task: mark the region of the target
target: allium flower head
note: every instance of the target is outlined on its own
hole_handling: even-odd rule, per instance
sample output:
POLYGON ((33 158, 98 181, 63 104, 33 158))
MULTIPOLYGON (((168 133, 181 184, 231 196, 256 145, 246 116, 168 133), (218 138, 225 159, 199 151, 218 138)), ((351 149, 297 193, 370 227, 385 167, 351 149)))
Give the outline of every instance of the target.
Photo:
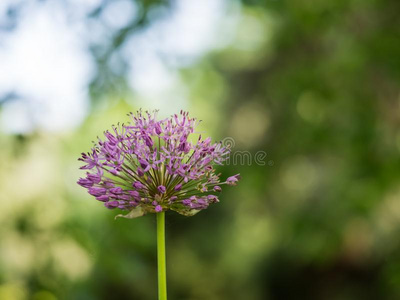
POLYGON ((190 135, 194 133, 198 122, 195 118, 190 118, 187 112, 182 112, 169 118, 157 121, 156 117, 157 111, 143 113, 139 110, 136 114, 130 113, 132 122, 112 127, 111 131, 104 131, 104 140, 99 139, 89 153, 82 153, 80 160, 86 164, 80 168, 87 170, 86 177, 79 179, 78 184, 86 188, 88 192, 110 209, 118 208, 129 213, 125 215, 117 215, 129 218, 137 217, 147 213, 155 213, 171 209, 183 215, 190 216, 206 208, 212 203, 219 202, 217 194, 221 192, 221 185, 235 185, 240 178, 239 174, 229 177, 225 182, 220 182, 219 174, 215 173, 214 165, 221 165, 228 157, 230 149, 219 143, 212 143, 210 138, 202 139, 201 134, 195 142, 189 139, 190 135))

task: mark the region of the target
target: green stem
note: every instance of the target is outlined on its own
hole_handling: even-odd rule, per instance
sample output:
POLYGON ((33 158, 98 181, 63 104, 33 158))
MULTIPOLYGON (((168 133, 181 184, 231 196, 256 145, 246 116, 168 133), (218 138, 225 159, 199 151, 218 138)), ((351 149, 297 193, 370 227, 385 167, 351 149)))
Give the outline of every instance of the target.
POLYGON ((165 212, 163 211, 156 214, 157 218, 157 248, 158 270, 158 290, 159 300, 167 300, 166 273, 166 266, 165 243, 165 212))

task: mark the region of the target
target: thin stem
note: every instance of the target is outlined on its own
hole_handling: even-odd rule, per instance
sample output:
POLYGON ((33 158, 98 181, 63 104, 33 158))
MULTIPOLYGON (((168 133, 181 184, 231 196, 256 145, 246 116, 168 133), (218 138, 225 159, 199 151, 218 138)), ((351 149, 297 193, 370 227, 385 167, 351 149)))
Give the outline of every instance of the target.
POLYGON ((166 266, 165 243, 165 212, 163 211, 156 214, 157 220, 157 248, 158 270, 158 300, 167 300, 166 273, 166 266))

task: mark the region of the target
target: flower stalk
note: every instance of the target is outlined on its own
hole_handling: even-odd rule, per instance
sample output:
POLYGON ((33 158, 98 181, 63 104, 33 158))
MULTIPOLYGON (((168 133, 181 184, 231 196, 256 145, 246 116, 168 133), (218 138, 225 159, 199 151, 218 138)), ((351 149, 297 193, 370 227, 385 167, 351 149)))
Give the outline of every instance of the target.
POLYGON ((158 276, 158 300, 166 300, 167 298, 166 272, 166 262, 165 239, 165 212, 162 211, 156 214, 157 222, 157 254, 158 276))

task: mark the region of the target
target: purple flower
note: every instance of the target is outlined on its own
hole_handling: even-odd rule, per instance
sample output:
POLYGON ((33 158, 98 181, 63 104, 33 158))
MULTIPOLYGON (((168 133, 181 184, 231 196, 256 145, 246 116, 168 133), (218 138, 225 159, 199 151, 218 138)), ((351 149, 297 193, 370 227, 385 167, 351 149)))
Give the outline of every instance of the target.
POLYGON ((216 192, 221 192, 221 190, 222 190, 220 186, 214 186, 213 190, 216 192))
POLYGON ((159 186, 158 187, 158 191, 163 194, 167 191, 166 190, 165 186, 161 185, 159 186))
POLYGON ((239 181, 240 177, 241 179, 240 174, 236 174, 236 175, 228 177, 226 181, 227 184, 230 185, 237 185, 235 184, 239 181))
POLYGON ((105 194, 108 191, 104 188, 96 187, 90 187, 88 190, 89 194, 90 194, 96 197, 96 196, 100 196, 105 194))
POLYGON ((115 208, 119 206, 119 202, 117 201, 108 201, 110 202, 106 202, 105 205, 107 208, 111 209, 115 208))
POLYGON ((202 184, 200 188, 200 191, 203 192, 207 192, 208 190, 207 186, 204 184, 202 184))
POLYGON ((149 163, 145 160, 144 159, 140 159, 139 162, 140 165, 143 171, 143 174, 148 171, 151 167, 149 163))
POLYGON ((140 177, 144 176, 145 173, 144 170, 143 170, 140 168, 138 168, 137 171, 137 175, 140 177))
POLYGON ((93 186, 93 182, 91 180, 83 178, 80 178, 77 183, 83 187, 88 188, 92 187, 93 186))
POLYGON ((135 198, 135 199, 140 197, 140 195, 138 191, 128 191, 128 192, 131 196, 135 198))
POLYGON ((130 195, 124 194, 119 194, 121 195, 117 195, 116 198, 120 200, 130 201, 132 198, 130 195))
POLYGON ((189 205, 193 202, 189 199, 184 199, 183 201, 182 199, 182 204, 186 206, 191 206, 189 205))
POLYGON ((137 181, 135 181, 132 185, 135 189, 140 190, 144 188, 145 187, 141 182, 137 181))
POLYGON ((159 135, 162 133, 162 129, 160 123, 157 122, 155 125, 155 132, 158 136, 159 135))
POLYGON ((145 143, 150 149, 153 145, 153 142, 151 138, 148 136, 144 136, 145 143))
POLYGON ((114 187, 116 188, 111 188, 109 191, 113 194, 118 195, 123 193, 123 189, 119 187, 114 187))
POLYGON ((214 203, 219 202, 219 200, 217 196, 213 195, 208 195, 207 198, 208 201, 214 203))
POLYGON ((94 183, 95 184, 96 184, 100 183, 101 179, 101 176, 97 174, 90 174, 90 172, 87 176, 87 179, 94 183))
POLYGON ((109 200, 109 196, 105 195, 100 195, 102 196, 97 196, 96 199, 103 202, 107 202, 109 200))
POLYGON ((197 141, 192 139, 190 135, 194 133, 198 122, 195 118, 191 118, 187 112, 182 112, 162 120, 156 120, 156 112, 145 112, 139 111, 135 114, 130 113, 131 123, 114 126, 104 133, 104 140, 99 139, 93 148, 87 153, 83 153, 80 159, 84 164, 81 169, 87 170, 86 177, 78 179, 78 184, 87 189, 98 201, 102 201, 106 207, 110 209, 117 208, 130 211, 129 216, 158 212, 170 209, 184 215, 192 215, 200 210, 205 209, 211 204, 219 201, 217 196, 212 194, 222 190, 221 185, 236 185, 240 178, 239 174, 229 177, 222 183, 214 168, 215 165, 221 165, 228 158, 229 150, 220 143, 212 143, 210 137, 203 139, 200 135, 197 141), (139 209, 141 213, 134 211, 139 209))

